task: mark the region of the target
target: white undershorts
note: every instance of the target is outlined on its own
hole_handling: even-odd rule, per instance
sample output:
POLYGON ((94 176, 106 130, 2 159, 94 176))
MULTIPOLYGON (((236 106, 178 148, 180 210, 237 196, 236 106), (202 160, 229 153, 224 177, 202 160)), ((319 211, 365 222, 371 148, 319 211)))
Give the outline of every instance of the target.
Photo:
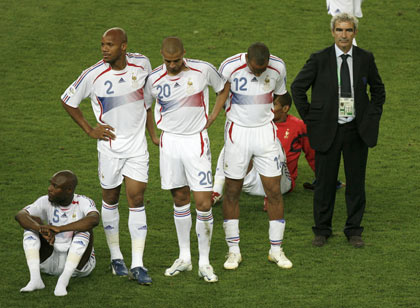
POLYGON ((160 167, 161 185, 162 189, 169 190, 186 186, 189 186, 192 191, 212 191, 212 180, 210 142, 208 136, 207 131, 201 131, 203 132, 191 135, 184 135, 174 134, 167 132, 162 132, 160 142, 160 167))
MULTIPOLYGON (((41 272, 51 275, 58 276, 63 272, 67 257, 68 252, 61 252, 54 250, 52 254, 45 261, 40 264, 40 268, 41 272)), ((96 260, 94 250, 93 248, 89 259, 81 270, 75 269, 71 277, 84 277, 89 275, 96 266, 96 260)))
POLYGON ((109 157, 98 151, 98 174, 102 189, 112 189, 121 185, 125 176, 140 182, 147 183, 148 181, 149 153, 146 151, 145 155, 127 158, 115 158, 109 157))
POLYGON ((249 163, 252 159, 254 167, 259 174, 268 177, 275 177, 282 174, 282 167, 285 161, 285 156, 281 144, 276 135, 276 126, 271 122, 265 125, 258 127, 246 127, 240 126, 228 120, 225 126, 225 136, 224 171, 226 177, 233 179, 241 179, 245 178, 249 163))
MULTIPOLYGON (((262 183, 260 176, 254 167, 253 167, 247 175, 245 176, 242 189, 245 192, 251 195, 262 196, 266 196, 262 183)), ((286 164, 284 164, 281 178, 280 183, 281 193, 284 194, 290 191, 292 184, 290 175, 286 164)))

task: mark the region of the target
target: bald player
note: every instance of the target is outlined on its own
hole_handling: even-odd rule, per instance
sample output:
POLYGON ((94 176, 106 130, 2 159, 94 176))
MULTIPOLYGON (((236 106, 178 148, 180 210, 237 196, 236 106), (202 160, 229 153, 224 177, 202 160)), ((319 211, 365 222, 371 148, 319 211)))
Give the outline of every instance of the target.
POLYGON ((45 287, 41 277, 41 271, 50 275, 59 276, 54 292, 56 296, 67 296, 67 287, 71 277, 84 277, 90 274, 96 265, 96 261, 93 246, 93 228, 99 224, 99 214, 94 203, 90 198, 74 193, 77 183, 77 177, 73 172, 67 170, 58 172, 52 176, 48 190, 48 194, 41 197, 17 213, 15 218, 24 230, 23 245, 30 274, 30 282, 19 291, 24 292, 31 292, 45 287))
POLYGON ((211 208, 211 200, 212 180, 210 142, 205 126, 207 121, 209 99, 208 86, 212 87, 216 93, 224 89, 224 81, 213 65, 203 61, 184 58, 185 52, 181 39, 175 37, 168 37, 162 41, 161 53, 164 63, 152 71, 148 78, 145 91, 151 95, 150 100, 156 99, 155 110, 155 120, 158 128, 162 131, 160 137, 160 165, 161 185, 162 189, 171 191, 174 204, 174 220, 177 233, 180 252, 179 257, 165 272, 165 276, 174 276, 184 271, 192 270, 190 246, 190 232, 192 225, 190 206, 191 202, 190 195, 192 190, 196 207, 196 231, 198 240, 199 256, 199 267, 198 274, 207 282, 217 282, 218 278, 215 274, 209 260, 210 245, 213 227, 213 218, 211 208))
POLYGON ((98 160, 98 173, 102 191, 102 220, 111 258, 111 270, 114 275, 127 276, 141 284, 147 285, 152 282, 143 263, 143 255, 147 230, 146 215, 144 203, 144 195, 148 179, 148 168, 149 156, 145 134, 146 126, 154 144, 160 142, 155 134, 151 107, 144 99, 144 87, 147 76, 151 69, 151 65, 147 57, 141 54, 127 52, 127 36, 124 30, 120 28, 111 28, 103 34, 101 43, 102 59, 94 65, 83 71, 79 78, 67 88, 61 98, 63 107, 88 136, 97 140, 98 160), (128 222, 132 245, 132 253, 131 268, 128 272, 119 244, 119 212, 118 208, 121 185, 125 182, 129 213, 128 222), (81 101, 89 96, 93 110, 97 123, 93 128, 83 115, 79 107, 81 101))

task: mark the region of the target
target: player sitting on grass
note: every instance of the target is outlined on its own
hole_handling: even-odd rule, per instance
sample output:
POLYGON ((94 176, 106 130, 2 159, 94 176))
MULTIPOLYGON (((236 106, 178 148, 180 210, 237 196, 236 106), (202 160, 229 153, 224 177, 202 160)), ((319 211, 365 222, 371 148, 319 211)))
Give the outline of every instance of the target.
POLYGON ((30 274, 30 281, 20 292, 31 292, 45 287, 41 277, 40 271, 48 274, 59 276, 54 292, 56 296, 67 296, 67 287, 71 277, 84 277, 90 275, 96 264, 93 246, 93 234, 92 229, 99 224, 99 214, 92 199, 74 193, 77 183, 77 176, 70 171, 60 171, 52 176, 48 190, 48 195, 44 195, 17 213, 15 218, 25 231, 23 237, 23 246, 30 274))

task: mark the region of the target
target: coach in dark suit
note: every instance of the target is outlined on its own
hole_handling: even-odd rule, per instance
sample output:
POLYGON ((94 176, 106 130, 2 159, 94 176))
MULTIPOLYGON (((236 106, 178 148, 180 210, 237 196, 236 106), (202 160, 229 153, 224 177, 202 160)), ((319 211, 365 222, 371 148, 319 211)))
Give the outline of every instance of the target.
POLYGON ((344 163, 346 182, 346 190, 345 194, 347 209, 347 219, 345 225, 344 232, 349 242, 355 247, 362 247, 364 243, 361 236, 363 229, 361 223, 365 208, 365 177, 368 151, 368 147, 376 146, 378 135, 379 123, 385 98, 385 89, 375 63, 372 53, 352 45, 353 39, 357 33, 358 20, 353 16, 343 13, 333 17, 331 21, 331 29, 335 44, 321 51, 312 54, 291 85, 292 94, 297 110, 306 124, 310 143, 316 152, 315 159, 316 184, 314 194, 314 203, 313 207, 315 224, 313 231, 315 235, 312 245, 323 246, 332 232, 332 220, 336 190, 336 183, 342 152, 344 163), (310 104, 306 92, 312 87, 311 100, 310 104), (371 97, 370 100, 367 91, 368 85, 371 97))

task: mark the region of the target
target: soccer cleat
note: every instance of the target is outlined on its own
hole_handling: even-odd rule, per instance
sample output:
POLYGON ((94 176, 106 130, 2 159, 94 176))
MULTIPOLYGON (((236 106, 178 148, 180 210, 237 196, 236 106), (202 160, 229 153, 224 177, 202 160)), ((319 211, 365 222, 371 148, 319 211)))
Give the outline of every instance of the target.
POLYGON ((264 197, 263 211, 265 211, 266 212, 268 208, 268 198, 266 197, 264 197))
POLYGON ((213 205, 214 205, 218 202, 221 201, 222 197, 223 199, 223 194, 219 194, 218 192, 212 192, 211 198, 212 204, 213 205))
POLYGON ((113 275, 122 276, 126 276, 128 275, 128 271, 123 259, 113 259, 115 260, 111 260, 111 267, 112 273, 113 275))
MULTIPOLYGON (((308 190, 314 190, 315 188, 316 181, 315 179, 312 183, 306 182, 303 185, 304 188, 308 190)), ((338 190, 346 186, 346 184, 342 182, 338 179, 337 178, 336 186, 336 190, 338 190)))
POLYGON ((237 253, 229 252, 227 256, 227 259, 224 264, 224 268, 229 270, 233 270, 238 268, 239 264, 242 262, 242 258, 240 253, 237 253))
POLYGON ((271 249, 270 249, 268 257, 268 260, 275 263, 280 267, 286 269, 292 268, 293 264, 292 263, 285 255, 282 249, 281 250, 276 252, 272 252, 271 249))
POLYGON ((187 271, 191 271, 192 270, 192 266, 191 262, 187 262, 181 259, 176 259, 172 266, 171 267, 166 269, 164 275, 170 277, 178 275, 181 272, 187 271))
POLYGON ((141 285, 148 285, 152 284, 152 280, 150 276, 148 275, 148 271, 146 268, 142 267, 137 267, 130 269, 130 270, 128 274, 130 280, 137 280, 137 282, 141 285))
POLYGON ((214 268, 210 265, 206 265, 199 267, 198 274, 200 278, 205 278, 203 279, 207 282, 217 282, 218 280, 217 274, 216 276, 213 269, 214 268))
POLYGON ((336 188, 337 190, 346 186, 346 184, 342 182, 338 179, 336 184, 336 188))

